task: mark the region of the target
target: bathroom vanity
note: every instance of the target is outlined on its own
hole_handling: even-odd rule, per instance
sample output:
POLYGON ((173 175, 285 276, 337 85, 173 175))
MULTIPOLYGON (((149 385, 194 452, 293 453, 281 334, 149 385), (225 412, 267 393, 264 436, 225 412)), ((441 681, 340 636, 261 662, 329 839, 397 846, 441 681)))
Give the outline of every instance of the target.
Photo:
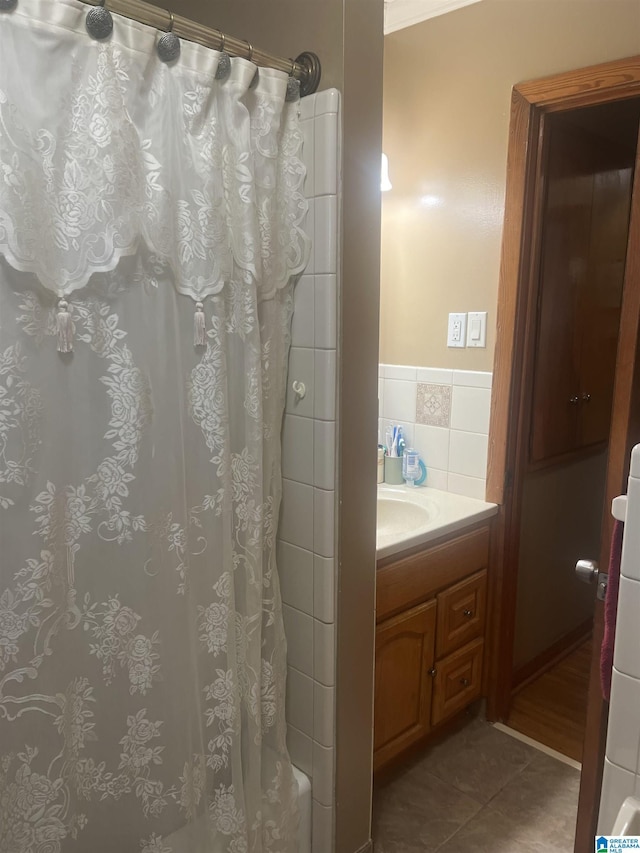
MULTIPOLYGON (((495 506, 471 499, 461 498, 467 516, 460 518, 453 531, 447 524, 443 529, 434 524, 425 542, 406 548, 400 540, 393 553, 379 556, 377 573, 374 769, 379 770, 482 695, 485 630, 487 624, 487 576, 491 517, 495 513, 495 506)), ((446 494, 425 488, 430 500, 446 494)))

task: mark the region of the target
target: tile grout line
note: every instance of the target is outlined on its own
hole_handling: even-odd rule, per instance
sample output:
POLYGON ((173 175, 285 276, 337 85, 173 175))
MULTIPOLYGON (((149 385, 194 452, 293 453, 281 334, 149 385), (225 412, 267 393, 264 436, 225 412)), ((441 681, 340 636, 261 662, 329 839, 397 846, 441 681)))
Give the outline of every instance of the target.
MULTIPOLYGON (((485 808, 485 806, 480 803, 473 797, 467 794, 474 802, 478 803, 480 807, 477 812, 469 817, 462 823, 457 828, 450 836, 437 847, 434 853, 437 853, 447 844, 465 827, 473 820, 477 818, 482 813, 485 808)), ((457 787, 453 786, 456 791, 462 794, 457 787)))
MULTIPOLYGON (((530 764, 536 756, 532 755, 528 760, 518 771, 508 778, 505 782, 492 796, 489 801, 483 803, 467 792, 463 791, 456 785, 451 783, 447 783, 455 790, 477 803, 480 807, 477 812, 462 823, 453 833, 453 834, 439 845, 434 852, 435 853, 440 850, 460 832, 465 827, 483 813, 489 812, 493 813, 502 814, 490 808, 491 803, 504 789, 518 778, 530 764)), ((427 773, 441 782, 446 782, 434 773, 427 771, 427 773)))

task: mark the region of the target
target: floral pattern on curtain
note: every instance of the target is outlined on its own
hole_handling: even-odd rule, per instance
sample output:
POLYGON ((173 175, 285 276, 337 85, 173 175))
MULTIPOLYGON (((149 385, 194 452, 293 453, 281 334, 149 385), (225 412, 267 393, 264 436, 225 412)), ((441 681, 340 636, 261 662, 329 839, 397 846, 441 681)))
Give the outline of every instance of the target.
POLYGON ((281 495, 280 428, 284 406, 293 278, 303 270, 308 253, 297 103, 285 103, 286 75, 261 68, 234 58, 228 79, 215 80, 218 53, 183 42, 180 61, 164 66, 155 53, 156 32, 116 16, 113 36, 105 42, 92 42, 83 25, 87 7, 76 0, 21 0, 15 11, 0 16, 0 853, 135 853, 293 853, 297 846, 296 786, 286 748, 284 708, 286 651, 274 549, 281 495), (57 319, 61 297, 69 302, 74 352, 57 352, 57 319), (194 345, 194 312, 199 301, 204 315, 204 346, 194 345))

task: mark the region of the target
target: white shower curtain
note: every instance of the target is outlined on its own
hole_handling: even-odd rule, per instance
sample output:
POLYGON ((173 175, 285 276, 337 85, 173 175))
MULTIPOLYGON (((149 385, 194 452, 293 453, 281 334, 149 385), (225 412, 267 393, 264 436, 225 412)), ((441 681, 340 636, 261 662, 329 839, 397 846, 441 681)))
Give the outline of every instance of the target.
POLYGON ((307 252, 297 103, 285 103, 286 74, 261 69, 235 58, 227 79, 215 80, 219 53, 183 42, 180 60, 167 66, 156 55, 157 32, 116 16, 113 36, 103 43, 92 40, 84 27, 88 7, 75 0, 20 0, 15 11, 0 13, 0 853, 173 853, 175 832, 189 835, 188 853, 290 853, 296 848, 295 784, 285 745, 284 701, 286 652, 274 551, 280 500, 280 426, 284 401, 293 277, 304 268, 307 252))

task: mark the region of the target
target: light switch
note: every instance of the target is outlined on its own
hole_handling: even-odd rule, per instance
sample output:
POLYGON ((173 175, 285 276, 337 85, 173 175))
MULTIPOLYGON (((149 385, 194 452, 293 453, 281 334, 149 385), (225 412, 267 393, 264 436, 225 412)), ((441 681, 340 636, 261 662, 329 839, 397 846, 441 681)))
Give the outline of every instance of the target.
POLYGON ((466 345, 469 347, 478 347, 482 348, 486 347, 486 334, 487 312, 469 312, 467 326, 467 336, 466 345))
POLYGON ((466 344, 467 318, 466 313, 450 313, 449 315, 447 343, 448 347, 460 347, 464 348, 466 344))

